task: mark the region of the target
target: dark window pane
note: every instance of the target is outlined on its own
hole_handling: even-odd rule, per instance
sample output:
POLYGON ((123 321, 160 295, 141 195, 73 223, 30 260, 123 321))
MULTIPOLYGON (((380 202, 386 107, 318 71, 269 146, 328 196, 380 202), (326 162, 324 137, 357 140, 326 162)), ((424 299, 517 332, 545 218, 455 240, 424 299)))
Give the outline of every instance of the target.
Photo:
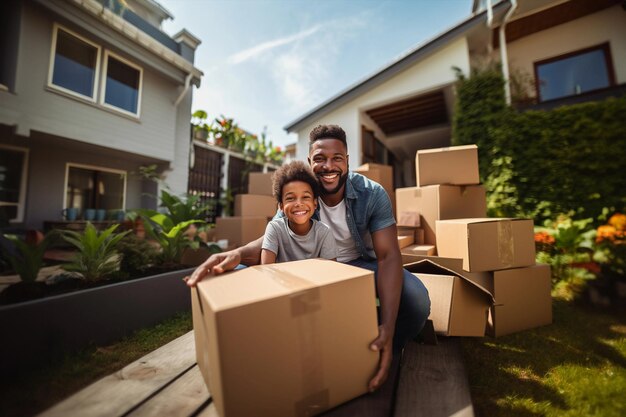
POLYGON ((22 175, 24 159, 24 153, 19 151, 15 151, 4 149, 0 149, 0 201, 8 203, 18 203, 20 195, 20 188, 22 180, 22 175))
POLYGON ((139 71, 119 61, 112 57, 108 57, 105 100, 106 103, 133 113, 137 113, 139 89, 140 75, 139 71))
POLYGON ((598 49, 537 66, 537 71, 539 79, 539 85, 540 97, 542 101, 579 94, 603 88, 610 86, 607 64, 604 50, 598 49))
POLYGON ((82 211, 88 208, 113 210, 114 209, 123 209, 124 188, 125 174, 105 172, 101 171, 75 167, 70 167, 69 172, 67 190, 67 206, 77 208, 82 211))
POLYGON ((52 82, 56 85, 89 97, 93 97, 97 55, 98 52, 96 48, 69 34, 61 30, 58 30, 52 82))
POLYGON ((13 205, 11 206, 0 206, 0 223, 1 225, 3 221, 6 221, 17 218, 17 213, 18 207, 17 205, 13 205))

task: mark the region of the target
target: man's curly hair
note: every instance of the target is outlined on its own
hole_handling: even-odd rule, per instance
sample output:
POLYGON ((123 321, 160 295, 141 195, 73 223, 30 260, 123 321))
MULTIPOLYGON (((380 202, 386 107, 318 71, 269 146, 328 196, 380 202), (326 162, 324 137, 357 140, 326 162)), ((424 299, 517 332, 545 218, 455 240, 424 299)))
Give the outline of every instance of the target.
POLYGON ((346 133, 340 126, 336 125, 319 125, 310 132, 309 137, 309 147, 318 140, 323 139, 336 139, 342 142, 347 148, 346 133))
POLYGON ((301 161, 295 161, 281 166, 273 175, 273 195, 279 203, 282 203, 282 191, 284 186, 290 182, 301 181, 310 185, 313 192, 313 197, 316 198, 319 196, 319 184, 312 170, 308 165, 301 161))

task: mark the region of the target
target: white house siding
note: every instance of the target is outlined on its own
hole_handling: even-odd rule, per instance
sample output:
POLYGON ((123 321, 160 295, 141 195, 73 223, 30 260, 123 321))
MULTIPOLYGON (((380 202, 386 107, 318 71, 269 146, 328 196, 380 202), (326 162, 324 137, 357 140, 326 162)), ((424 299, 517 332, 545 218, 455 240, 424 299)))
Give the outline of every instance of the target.
MULTIPOLYGON (((90 103, 52 91, 46 87, 47 83, 51 49, 53 20, 40 10, 26 4, 23 11, 19 45, 19 54, 15 94, 0 94, 0 123, 15 125, 17 120, 17 133, 27 137, 33 130, 92 144, 125 151, 165 161, 173 161, 175 157, 175 146, 173 140, 176 130, 176 110, 173 103, 180 89, 178 85, 144 67, 140 119, 134 119, 111 110, 105 110, 98 104, 90 103)), ((129 57, 105 44, 93 36, 76 29, 70 24, 65 24, 68 29, 73 30, 100 45, 103 49, 107 48, 134 63, 133 57, 129 57)))
POLYGON ((465 74, 469 74, 469 57, 467 41, 464 37, 455 40, 430 56, 421 60, 406 70, 329 113, 321 116, 319 120, 299 130, 297 153, 298 159, 305 159, 308 153, 308 134, 313 127, 321 123, 337 123, 345 130, 348 137, 352 167, 360 164, 361 149, 360 136, 361 122, 372 128, 372 122, 366 117, 359 115, 362 111, 441 88, 455 82, 455 74, 451 67, 459 67, 465 74))
MULTIPOLYGON (((626 13, 620 4, 599 12, 538 32, 515 41, 508 44, 509 65, 512 70, 520 70, 534 78, 534 62, 604 43, 609 42, 617 84, 626 83, 626 13)), ((499 50, 495 49, 494 53, 499 55, 499 50)))

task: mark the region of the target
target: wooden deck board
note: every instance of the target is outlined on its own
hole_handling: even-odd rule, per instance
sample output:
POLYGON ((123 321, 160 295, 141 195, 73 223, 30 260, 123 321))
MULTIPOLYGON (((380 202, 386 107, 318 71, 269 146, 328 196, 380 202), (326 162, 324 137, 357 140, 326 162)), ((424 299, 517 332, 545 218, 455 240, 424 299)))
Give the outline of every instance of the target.
POLYGON ((101 416, 120 416, 157 392, 194 365, 196 360, 193 330, 141 358, 125 367, 121 370, 98 381, 42 413, 43 417, 80 416, 90 417, 101 416))
POLYGON ((441 337, 437 345, 430 345, 411 343, 406 345, 396 396, 395 417, 473 417, 474 413, 470 395, 469 386, 458 339, 441 337))
POLYGON ((195 413, 199 408, 203 407, 210 398, 210 394, 208 390, 197 365, 195 365, 181 376, 166 387, 155 396, 151 398, 134 410, 126 415, 130 417, 155 416, 189 416, 195 413))

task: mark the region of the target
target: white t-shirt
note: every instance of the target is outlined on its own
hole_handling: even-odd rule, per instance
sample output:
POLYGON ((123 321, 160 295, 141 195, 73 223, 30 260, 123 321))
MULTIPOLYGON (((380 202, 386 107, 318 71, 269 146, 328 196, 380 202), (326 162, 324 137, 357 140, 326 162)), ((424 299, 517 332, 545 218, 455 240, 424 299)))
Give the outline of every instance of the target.
POLYGON ((342 262, 347 262, 360 257, 360 254, 356 248, 356 244, 350 232, 346 219, 346 209, 345 200, 342 199, 340 203, 333 207, 329 207, 325 205, 321 198, 318 200, 320 207, 320 218, 322 222, 329 226, 335 239, 338 252, 337 261, 342 262))

